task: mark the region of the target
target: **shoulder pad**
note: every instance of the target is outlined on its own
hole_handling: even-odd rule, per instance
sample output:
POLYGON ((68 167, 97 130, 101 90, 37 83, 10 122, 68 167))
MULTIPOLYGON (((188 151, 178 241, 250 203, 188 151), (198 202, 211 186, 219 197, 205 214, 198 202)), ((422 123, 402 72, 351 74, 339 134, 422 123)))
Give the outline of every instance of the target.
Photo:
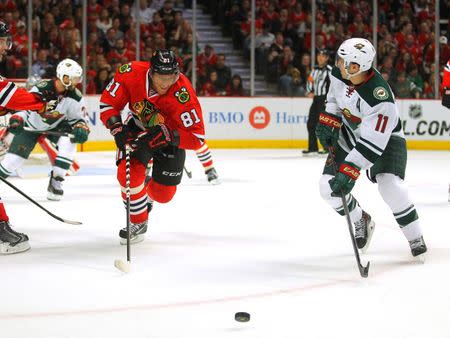
POLYGON ((78 102, 81 101, 82 97, 82 95, 81 91, 76 88, 75 88, 68 91, 67 92, 65 96, 69 98, 71 98, 78 102))
POLYGON ((369 81, 362 85, 356 88, 356 90, 361 97, 363 99, 372 107, 376 106, 377 104, 385 102, 389 102, 394 103, 394 97, 390 87, 388 83, 384 79, 378 71, 373 70, 375 73, 369 81))

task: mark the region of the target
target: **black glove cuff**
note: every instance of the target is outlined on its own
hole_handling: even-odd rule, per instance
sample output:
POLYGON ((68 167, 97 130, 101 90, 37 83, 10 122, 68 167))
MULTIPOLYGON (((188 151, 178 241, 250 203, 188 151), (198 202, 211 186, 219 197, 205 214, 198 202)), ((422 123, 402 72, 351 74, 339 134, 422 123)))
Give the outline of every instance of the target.
POLYGON ((120 116, 119 116, 113 115, 115 116, 111 116, 106 122, 106 127, 111 130, 113 128, 117 127, 118 125, 122 125, 122 122, 120 116))
POLYGON ((171 145, 178 147, 180 143, 180 136, 178 131, 176 130, 174 130, 172 131, 173 139, 171 143, 171 145))

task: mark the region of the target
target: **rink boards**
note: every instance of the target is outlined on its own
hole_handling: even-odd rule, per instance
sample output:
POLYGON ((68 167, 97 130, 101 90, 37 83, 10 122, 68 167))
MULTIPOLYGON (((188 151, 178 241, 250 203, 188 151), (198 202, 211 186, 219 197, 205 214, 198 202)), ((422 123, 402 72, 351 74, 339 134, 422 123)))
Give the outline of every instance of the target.
MULTIPOLYGON (((313 99, 305 98, 267 98, 263 97, 243 98, 219 98, 201 97, 200 101, 202 105, 204 119, 206 127, 206 136, 211 147, 220 148, 298 148, 305 147, 307 143, 307 130, 306 126, 308 113, 313 99)), ((404 130, 408 143, 408 149, 450 150, 450 111, 441 105, 439 100, 397 100, 397 104, 401 114, 404 130)), ((114 145, 111 137, 100 121, 98 104, 99 95, 86 96, 91 127, 91 134, 88 142, 82 146, 82 151, 99 150, 114 150, 114 145)))

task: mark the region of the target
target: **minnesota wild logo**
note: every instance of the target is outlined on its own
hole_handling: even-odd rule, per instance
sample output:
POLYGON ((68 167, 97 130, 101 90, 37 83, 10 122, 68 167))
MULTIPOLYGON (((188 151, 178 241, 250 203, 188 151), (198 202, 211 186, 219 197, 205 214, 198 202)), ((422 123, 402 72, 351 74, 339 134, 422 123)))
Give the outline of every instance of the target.
POLYGON ((133 105, 133 109, 141 122, 146 128, 159 124, 164 122, 164 117, 160 114, 160 110, 155 107, 151 102, 145 100, 143 101, 135 102, 133 105))
POLYGON ((186 88, 184 87, 181 87, 181 89, 173 94, 177 97, 177 98, 179 102, 183 104, 189 101, 190 100, 190 96, 186 88))
POLYGON ((356 129, 361 122, 361 118, 358 117, 352 114, 349 109, 345 108, 341 110, 344 117, 347 121, 350 126, 353 130, 356 129))
POLYGON ((361 50, 365 45, 361 43, 358 43, 354 45, 355 48, 359 50, 361 50))
POLYGON ((373 92, 374 97, 380 100, 386 100, 389 96, 389 95, 385 88, 381 87, 376 87, 373 92))
POLYGON ((45 112, 45 113, 41 115, 42 120, 46 123, 48 124, 52 124, 56 122, 58 120, 64 118, 65 115, 61 113, 58 111, 54 110, 54 111, 45 112))

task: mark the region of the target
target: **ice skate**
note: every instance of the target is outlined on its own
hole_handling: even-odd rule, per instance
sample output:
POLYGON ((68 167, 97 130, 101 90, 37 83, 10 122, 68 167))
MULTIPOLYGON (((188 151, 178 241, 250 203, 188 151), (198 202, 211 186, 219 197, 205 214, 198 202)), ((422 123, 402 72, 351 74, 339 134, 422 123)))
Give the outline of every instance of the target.
POLYGON ((310 149, 306 149, 302 151, 302 156, 305 157, 313 157, 318 155, 318 151, 308 150, 310 149))
POLYGON ((363 210, 362 212, 362 216, 360 220, 354 223, 355 227, 355 238, 358 249, 360 249, 362 253, 366 252, 369 245, 374 230, 375 224, 371 219, 371 216, 363 210))
POLYGON ((64 180, 64 178, 59 176, 54 176, 52 171, 50 175, 50 178, 48 188, 48 192, 47 199, 49 200, 58 201, 62 199, 63 193, 62 184, 64 180))
POLYGON ((12 229, 7 221, 0 221, 0 254, 12 254, 22 252, 31 248, 28 241, 29 239, 27 235, 17 232, 12 229))
POLYGON ((205 172, 206 176, 207 176, 208 182, 214 185, 220 184, 220 181, 217 173, 215 169, 216 168, 211 168, 205 172))
MULTIPOLYGON (((135 244, 141 242, 145 239, 145 234, 147 230, 147 226, 148 222, 147 220, 141 223, 131 223, 130 226, 130 244, 135 244)), ((127 243, 127 229, 126 227, 122 229, 121 229, 119 233, 120 239, 120 244, 122 245, 126 245, 127 243)))
POLYGON ((409 243, 413 257, 416 257, 419 261, 424 262, 425 260, 425 255, 427 251, 427 247, 424 241, 423 236, 420 236, 420 237, 413 240, 409 241, 409 243))

